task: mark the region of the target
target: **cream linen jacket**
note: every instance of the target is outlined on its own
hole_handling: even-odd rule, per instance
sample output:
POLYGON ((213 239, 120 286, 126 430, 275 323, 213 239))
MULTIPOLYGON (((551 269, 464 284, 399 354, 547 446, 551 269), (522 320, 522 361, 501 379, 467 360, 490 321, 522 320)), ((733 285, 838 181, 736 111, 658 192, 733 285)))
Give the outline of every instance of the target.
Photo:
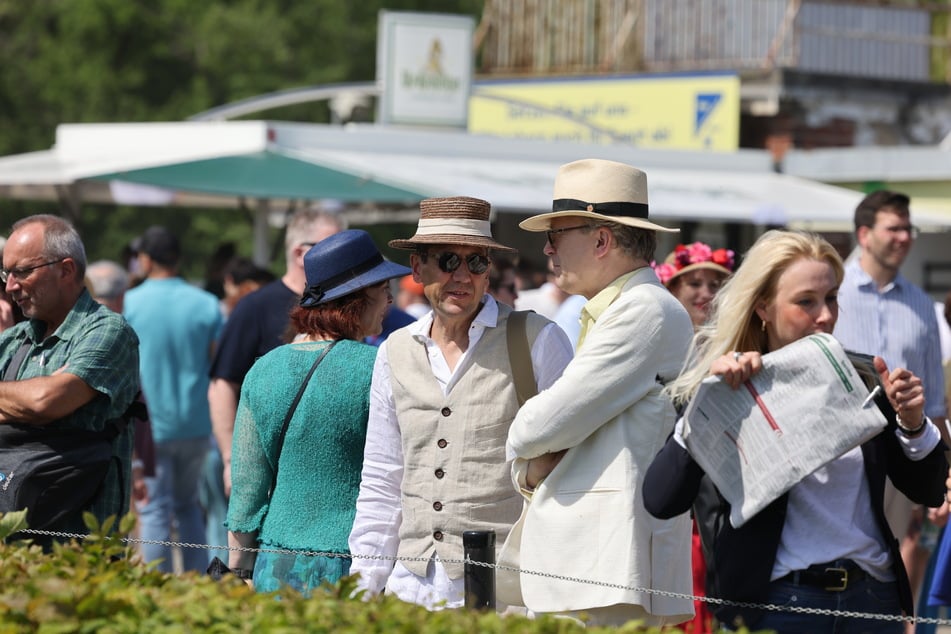
MULTIPOLYGON (((677 376, 685 360, 693 330, 687 311, 658 281, 651 268, 641 268, 625 282, 618 297, 589 326, 586 337, 559 380, 522 406, 511 426, 508 439, 508 454, 518 456, 513 466, 514 486, 524 485, 527 459, 568 448, 566 456, 528 498, 521 520, 520 568, 620 585, 691 594, 690 518, 687 514, 671 520, 655 520, 643 507, 641 487, 645 471, 673 429, 676 414, 669 400, 661 394, 662 384, 677 376)), ((677 623, 693 617, 691 600, 521 574, 521 589, 527 608, 537 612, 586 610, 620 604, 639 606, 658 619, 654 623, 677 623)))

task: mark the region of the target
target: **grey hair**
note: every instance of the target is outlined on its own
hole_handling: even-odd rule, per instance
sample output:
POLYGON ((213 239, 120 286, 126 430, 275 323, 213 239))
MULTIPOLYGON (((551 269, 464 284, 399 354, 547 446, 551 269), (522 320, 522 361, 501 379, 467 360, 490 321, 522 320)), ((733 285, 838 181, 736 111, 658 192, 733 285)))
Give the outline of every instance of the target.
POLYGON ((313 228, 319 225, 328 225, 334 227, 339 231, 347 230, 347 221, 341 214, 326 210, 319 205, 312 205, 305 208, 297 210, 290 218, 287 223, 285 237, 285 248, 288 253, 298 245, 309 240, 313 228))
POLYGON ((86 277, 89 282, 90 289, 94 298, 110 300, 120 298, 128 288, 129 278, 128 272, 121 266, 115 262, 108 260, 99 260, 88 265, 86 272, 86 277))
POLYGON ((77 280, 81 281, 85 275, 86 265, 86 256, 84 246, 78 233, 72 224, 67 220, 57 216, 46 214, 40 214, 26 217, 18 221, 12 226, 11 234, 21 228, 31 224, 41 224, 44 229, 44 250, 43 256, 55 260, 69 258, 74 261, 77 272, 77 280))
POLYGON ((656 231, 644 229, 609 221, 600 221, 593 224, 594 228, 601 227, 606 228, 612 233, 619 248, 629 256, 635 259, 643 259, 649 262, 653 260, 657 244, 656 231))

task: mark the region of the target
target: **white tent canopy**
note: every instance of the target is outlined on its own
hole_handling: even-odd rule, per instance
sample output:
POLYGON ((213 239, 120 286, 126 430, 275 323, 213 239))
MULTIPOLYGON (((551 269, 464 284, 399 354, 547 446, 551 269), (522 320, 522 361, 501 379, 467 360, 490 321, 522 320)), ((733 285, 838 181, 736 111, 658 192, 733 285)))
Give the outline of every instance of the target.
MULTIPOLYGON (((480 137, 457 132, 388 128, 376 126, 334 126, 257 121, 155 123, 64 124, 57 127, 55 145, 51 150, 0 158, 0 197, 47 198, 70 191, 84 200, 148 204, 192 204, 234 206, 242 199, 272 200, 333 198, 349 203, 384 203, 411 206, 423 196, 470 195, 488 199, 497 211, 535 213, 550 207, 553 179, 560 164, 581 158, 605 158, 638 166, 648 173, 652 218, 681 221, 719 221, 849 230, 859 192, 772 172, 770 156, 764 151, 742 150, 732 153, 656 151, 616 145, 590 145, 480 137)), ((915 222, 928 229, 951 226, 948 214, 915 207, 915 222)))

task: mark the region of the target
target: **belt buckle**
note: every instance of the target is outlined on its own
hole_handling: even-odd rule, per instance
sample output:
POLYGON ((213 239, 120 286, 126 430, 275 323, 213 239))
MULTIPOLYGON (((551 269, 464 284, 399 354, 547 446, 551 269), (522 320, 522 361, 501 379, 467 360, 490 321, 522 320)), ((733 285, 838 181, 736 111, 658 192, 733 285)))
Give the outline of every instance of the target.
POLYGON ((826 586, 824 589, 827 591, 843 591, 847 588, 848 582, 848 571, 844 568, 826 568, 825 573, 837 573, 841 574, 841 580, 838 584, 826 586))

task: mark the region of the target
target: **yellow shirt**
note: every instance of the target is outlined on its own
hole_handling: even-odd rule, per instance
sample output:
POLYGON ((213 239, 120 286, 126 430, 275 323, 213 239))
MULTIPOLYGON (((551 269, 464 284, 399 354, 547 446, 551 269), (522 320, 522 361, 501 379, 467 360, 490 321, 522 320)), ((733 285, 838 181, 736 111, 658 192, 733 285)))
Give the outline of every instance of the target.
POLYGON ((583 307, 581 313, 581 327, 577 347, 579 350, 589 329, 612 303, 617 299, 628 280, 636 273, 637 269, 617 278, 588 301, 583 307))

